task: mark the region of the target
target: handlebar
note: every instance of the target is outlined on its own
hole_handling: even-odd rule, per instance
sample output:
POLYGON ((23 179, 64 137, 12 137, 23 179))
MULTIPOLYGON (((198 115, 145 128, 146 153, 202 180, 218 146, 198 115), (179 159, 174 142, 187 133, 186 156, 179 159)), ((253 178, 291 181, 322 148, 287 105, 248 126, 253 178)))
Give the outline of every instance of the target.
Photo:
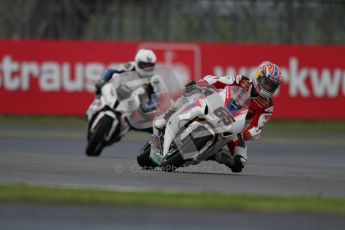
POLYGON ((208 96, 212 94, 216 91, 210 87, 204 86, 206 87, 200 86, 193 80, 185 86, 185 90, 183 94, 185 97, 189 97, 194 94, 199 93, 204 94, 202 95, 208 96))

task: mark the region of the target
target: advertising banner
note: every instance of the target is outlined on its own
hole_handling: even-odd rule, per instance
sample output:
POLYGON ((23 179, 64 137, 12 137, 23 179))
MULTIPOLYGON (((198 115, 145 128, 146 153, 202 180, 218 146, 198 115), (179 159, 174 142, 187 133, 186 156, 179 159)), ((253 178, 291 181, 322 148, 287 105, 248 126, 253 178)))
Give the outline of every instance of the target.
POLYGON ((240 74, 252 77, 256 67, 264 60, 269 60, 279 65, 283 69, 284 79, 280 89, 274 97, 275 110, 273 114, 273 119, 316 120, 345 120, 345 65, 344 60, 345 46, 318 46, 284 45, 225 44, 213 43, 154 43, 95 41, 0 40, 0 115, 49 115, 84 116, 87 108, 94 97, 94 84, 102 75, 107 68, 115 68, 122 63, 133 61, 136 51, 141 48, 150 48, 157 54, 159 64, 169 65, 173 68, 181 83, 185 84, 193 79, 197 80, 204 76, 209 74, 218 76, 240 74))

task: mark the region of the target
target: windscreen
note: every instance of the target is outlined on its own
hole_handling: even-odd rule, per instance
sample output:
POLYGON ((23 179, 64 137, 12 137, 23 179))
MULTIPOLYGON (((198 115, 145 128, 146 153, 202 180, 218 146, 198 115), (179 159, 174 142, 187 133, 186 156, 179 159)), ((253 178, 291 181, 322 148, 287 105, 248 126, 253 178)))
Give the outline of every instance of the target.
POLYGON ((132 127, 138 129, 144 129, 152 127, 152 122, 155 116, 165 112, 178 97, 183 93, 184 87, 179 81, 178 77, 171 67, 163 66, 156 66, 152 72, 148 75, 144 74, 140 71, 133 71, 120 74, 112 78, 114 88, 120 101, 130 97, 132 92, 140 87, 144 88, 145 93, 139 96, 140 102, 140 109, 128 116, 127 118, 132 127))

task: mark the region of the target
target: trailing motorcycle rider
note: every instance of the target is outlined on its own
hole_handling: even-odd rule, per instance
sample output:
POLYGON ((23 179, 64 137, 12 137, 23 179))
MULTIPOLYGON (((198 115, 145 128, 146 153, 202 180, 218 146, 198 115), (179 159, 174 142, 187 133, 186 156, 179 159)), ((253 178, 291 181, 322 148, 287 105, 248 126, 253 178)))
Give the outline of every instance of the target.
MULTIPOLYGON (((234 140, 227 143, 227 147, 216 153, 210 160, 214 160, 231 168, 232 172, 241 172, 247 161, 247 149, 245 141, 257 139, 260 135, 263 127, 271 117, 274 108, 272 96, 279 86, 282 80, 282 74, 280 68, 276 65, 268 61, 264 61, 257 68, 253 79, 249 79, 248 77, 242 75, 218 77, 209 75, 198 81, 197 85, 200 87, 206 87, 213 86, 218 89, 222 89, 228 85, 237 86, 244 88, 250 92, 251 97, 249 106, 249 110, 246 117, 246 125, 244 131, 234 140)), ((165 126, 167 121, 172 114, 181 106, 183 100, 183 96, 175 106, 168 110, 165 114, 154 121, 154 124, 156 128, 160 129, 165 126)))
MULTIPOLYGON (((102 87, 114 77, 120 74, 127 72, 135 71, 139 77, 145 79, 150 79, 147 81, 143 81, 145 82, 143 86, 145 90, 144 94, 140 96, 140 112, 145 113, 155 110, 159 104, 160 100, 159 93, 159 78, 156 76, 154 76, 154 71, 157 59, 156 55, 152 50, 146 49, 139 49, 136 54, 134 61, 126 63, 121 65, 116 69, 108 69, 104 74, 100 80, 96 83, 95 88, 96 97, 99 97, 102 87)), ((129 90, 125 87, 121 87, 124 88, 119 92, 124 92, 124 94, 129 90)), ((141 131, 152 132, 152 128, 148 128, 141 131)), ((126 124, 126 122, 123 123, 126 124)))

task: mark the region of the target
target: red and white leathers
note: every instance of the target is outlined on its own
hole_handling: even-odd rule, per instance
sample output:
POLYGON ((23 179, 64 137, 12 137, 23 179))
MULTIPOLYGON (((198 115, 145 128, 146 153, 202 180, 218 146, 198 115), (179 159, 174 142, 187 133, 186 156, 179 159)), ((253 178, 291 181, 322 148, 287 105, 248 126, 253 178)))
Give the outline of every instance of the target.
MULTIPOLYGON (((272 114, 274 106, 271 98, 265 98, 257 95, 256 97, 252 97, 250 103, 248 112, 246 118, 246 127, 242 134, 243 135, 239 135, 238 139, 230 141, 227 145, 232 158, 233 160, 236 156, 240 156, 240 160, 243 168, 247 160, 247 149, 245 143, 245 141, 256 139, 260 136, 261 130, 264 125, 270 118, 272 114)), ((216 77, 216 76, 209 75, 198 81, 198 86, 209 86, 211 85, 218 89, 222 89, 228 85, 234 85, 239 86, 245 88, 249 91, 251 91, 253 86, 249 78, 241 75, 233 76, 216 77)), ((221 163, 225 163, 223 157, 216 156, 216 160, 221 163)))

